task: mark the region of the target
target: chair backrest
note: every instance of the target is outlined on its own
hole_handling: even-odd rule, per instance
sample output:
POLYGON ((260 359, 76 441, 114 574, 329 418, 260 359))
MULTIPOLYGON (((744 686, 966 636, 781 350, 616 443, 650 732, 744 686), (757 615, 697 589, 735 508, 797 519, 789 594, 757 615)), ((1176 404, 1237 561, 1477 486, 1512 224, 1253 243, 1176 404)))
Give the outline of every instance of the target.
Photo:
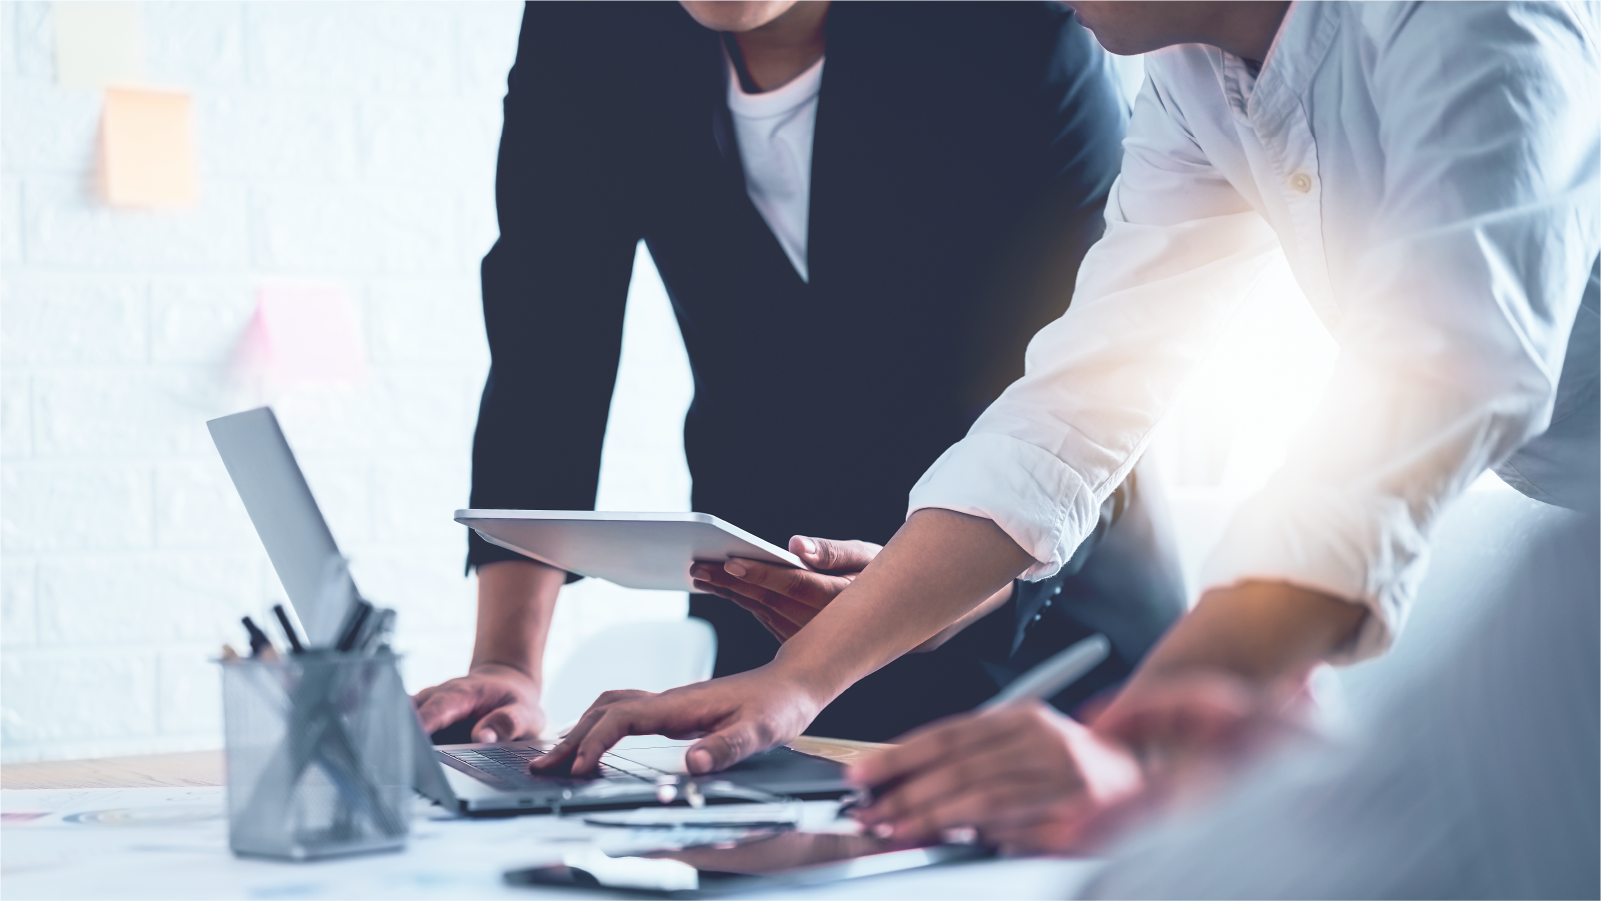
POLYGON ((547 733, 564 730, 574 724, 601 693, 610 690, 633 689, 655 692, 711 678, 716 650, 716 632, 702 619, 690 618, 676 621, 655 621, 624 623, 607 627, 584 639, 558 670, 547 680, 542 701, 548 720, 547 733))

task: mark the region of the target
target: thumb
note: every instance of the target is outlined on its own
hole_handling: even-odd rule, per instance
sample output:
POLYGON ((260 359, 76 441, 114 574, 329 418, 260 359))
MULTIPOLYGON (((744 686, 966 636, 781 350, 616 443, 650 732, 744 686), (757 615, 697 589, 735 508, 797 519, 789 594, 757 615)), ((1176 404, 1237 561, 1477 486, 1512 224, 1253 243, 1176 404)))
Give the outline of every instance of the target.
POLYGON ((414 698, 418 718, 425 733, 435 732, 471 715, 471 701, 454 692, 434 692, 430 694, 426 690, 414 698))
POLYGON ((766 749, 767 743, 758 739, 756 723, 736 723, 731 726, 707 736, 692 746, 686 754, 686 766, 693 776, 724 769, 757 752, 766 749))
POLYGON ((488 743, 513 740, 528 731, 510 706, 499 708, 482 717, 473 729, 472 736, 474 741, 488 743))
POLYGON ((860 572, 883 548, 879 545, 856 540, 844 541, 796 535, 792 538, 790 544, 791 550, 816 569, 829 572, 860 572))

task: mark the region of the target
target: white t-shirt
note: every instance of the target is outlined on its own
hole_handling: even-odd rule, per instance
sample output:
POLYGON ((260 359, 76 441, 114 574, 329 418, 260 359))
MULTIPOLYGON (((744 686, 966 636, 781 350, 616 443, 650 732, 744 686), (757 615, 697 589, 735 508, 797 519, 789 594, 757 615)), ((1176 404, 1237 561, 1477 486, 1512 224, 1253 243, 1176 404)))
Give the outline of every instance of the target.
POLYGON ((824 60, 820 59, 788 83, 772 91, 756 94, 744 93, 731 61, 727 102, 731 112, 749 196, 803 280, 808 282, 807 244, 809 213, 809 194, 814 127, 824 60))

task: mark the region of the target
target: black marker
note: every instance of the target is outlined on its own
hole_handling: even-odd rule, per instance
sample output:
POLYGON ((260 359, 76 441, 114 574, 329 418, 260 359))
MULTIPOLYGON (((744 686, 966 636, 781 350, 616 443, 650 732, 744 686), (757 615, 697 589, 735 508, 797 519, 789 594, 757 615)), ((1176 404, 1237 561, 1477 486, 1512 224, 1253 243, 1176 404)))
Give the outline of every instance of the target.
POLYGON ((249 635, 249 643, 252 657, 259 657, 265 649, 272 649, 272 643, 270 639, 253 621, 251 617, 247 615, 241 620, 249 635))
POLYGON ((375 607, 371 603, 363 599, 358 599, 350 614, 347 618, 349 625, 335 647, 339 652, 347 652, 353 649, 364 625, 375 607))
POLYGON ((273 611, 281 625, 291 649, 292 653, 298 654, 303 653, 304 648, 283 606, 274 604, 273 611))

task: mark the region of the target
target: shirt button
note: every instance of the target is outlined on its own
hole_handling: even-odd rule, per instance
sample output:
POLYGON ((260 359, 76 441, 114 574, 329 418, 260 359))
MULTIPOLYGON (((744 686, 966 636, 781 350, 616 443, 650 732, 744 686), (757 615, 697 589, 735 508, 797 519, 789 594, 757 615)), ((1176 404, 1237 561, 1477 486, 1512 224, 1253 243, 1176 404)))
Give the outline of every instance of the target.
POLYGON ((1054 589, 1051 596, 1058 596, 1061 594, 1062 588, 1059 584, 1054 589))
POLYGON ((1037 614, 1033 617, 1033 621, 1037 622, 1041 620, 1042 616, 1041 614, 1037 614))
POLYGON ((1304 194, 1310 192, 1312 185, 1312 180, 1310 176, 1305 173, 1298 172, 1291 177, 1290 182, 1291 186, 1296 192, 1304 194))

